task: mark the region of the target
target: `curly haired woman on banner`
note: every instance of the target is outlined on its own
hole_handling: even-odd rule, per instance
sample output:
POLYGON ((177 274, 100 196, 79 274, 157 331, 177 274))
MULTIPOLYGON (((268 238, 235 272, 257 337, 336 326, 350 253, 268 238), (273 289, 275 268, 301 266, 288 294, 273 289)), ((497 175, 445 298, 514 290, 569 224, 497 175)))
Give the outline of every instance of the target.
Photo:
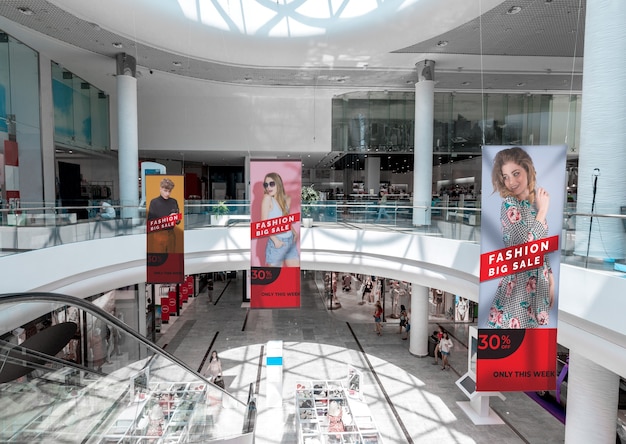
MULTIPOLYGON (((506 248, 547 237, 548 229, 546 218, 550 202, 550 196, 544 188, 536 188, 536 172, 531 157, 520 146, 499 151, 495 157, 492 172, 492 182, 495 189, 503 199, 501 207, 501 220, 503 239, 506 248)), ((504 276, 499 283, 489 312, 488 327, 495 328, 533 328, 549 324, 549 311, 553 304, 554 295, 553 275, 546 255, 543 266, 504 276)))
MULTIPOLYGON (((289 215, 291 203, 291 196, 286 194, 282 178, 278 173, 272 172, 265 176, 263 185, 264 189, 264 194, 261 206, 261 216, 262 220, 271 219, 289 215)), ((299 256, 296 245, 297 239, 297 234, 293 228, 290 231, 282 233, 271 235, 268 240, 266 247, 266 265, 270 267, 299 267, 299 256)))

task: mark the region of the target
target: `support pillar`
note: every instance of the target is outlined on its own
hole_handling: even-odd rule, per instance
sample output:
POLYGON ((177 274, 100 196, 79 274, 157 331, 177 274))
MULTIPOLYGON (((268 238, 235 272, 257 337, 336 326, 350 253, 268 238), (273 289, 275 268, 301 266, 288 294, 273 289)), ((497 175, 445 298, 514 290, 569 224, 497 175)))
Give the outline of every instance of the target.
POLYGON ((424 357, 428 355, 428 338, 429 294, 429 288, 413 283, 411 292, 410 319, 411 327, 409 333, 409 352, 414 355, 420 357, 424 357))
POLYGON ((136 60, 128 54, 121 53, 116 55, 117 67, 117 107, 119 147, 118 158, 119 182, 121 213, 121 218, 132 218, 138 216, 139 184, 138 141, 137 85, 136 72, 136 60))
POLYGON ((366 192, 369 193, 373 190, 374 194, 378 194, 380 187, 380 157, 365 157, 365 170, 366 174, 365 181, 366 192))
POLYGON ((432 182, 433 133, 434 111, 434 75, 435 61, 425 60, 416 64, 418 81, 415 85, 415 123, 414 146, 414 163, 413 226, 431 225, 432 182))
MULTIPOLYGON (((623 173, 626 166, 626 150, 622 149, 626 122, 626 107, 623 99, 626 95, 626 59, 615 54, 626 54, 626 27, 622 26, 626 19, 626 11, 621 3, 608 0, 587 2, 586 9, 582 98, 577 206, 576 213, 591 213, 593 205, 595 213, 610 214, 620 214, 626 206, 626 198, 623 191, 623 173)), ((592 257, 607 259, 624 259, 626 255, 626 236, 623 220, 615 218, 594 218, 578 216, 576 220, 576 235, 575 254, 592 257)), ((576 141, 567 141, 571 146, 576 141)))
POLYGON ((577 352, 570 350, 569 361, 565 439, 565 444, 599 443, 613 444, 615 440, 619 389, 619 376, 609 370, 598 365, 577 352))

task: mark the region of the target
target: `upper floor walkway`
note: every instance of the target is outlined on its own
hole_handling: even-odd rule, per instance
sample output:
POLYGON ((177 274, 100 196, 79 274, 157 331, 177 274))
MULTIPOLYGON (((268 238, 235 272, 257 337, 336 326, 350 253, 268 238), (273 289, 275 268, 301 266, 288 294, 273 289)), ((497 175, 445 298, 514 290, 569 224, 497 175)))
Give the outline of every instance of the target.
MULTIPOLYGON (((442 290, 478 301, 480 241, 479 225, 473 225, 461 215, 467 209, 457 209, 453 216, 433 215, 431 226, 419 228, 392 220, 375 223, 339 218, 329 221, 318 217, 311 228, 301 228, 301 269, 359 273, 384 276, 442 290)), ((145 281, 145 220, 139 215, 133 218, 105 220, 93 218, 74 223, 7 225, 0 227, 0 237, 4 254, 0 259, 4 292, 49 291, 84 297, 145 281)), ((621 273, 605 263, 572 254, 575 232, 566 225, 563 233, 559 288, 559 343, 568 348, 581 350, 585 355, 621 376, 626 377, 626 327, 620 314, 626 310, 626 281, 621 273)), ((231 219, 224 225, 213 225, 211 211, 188 206, 185 218, 185 270, 186 274, 248 269, 250 258, 250 229, 244 205, 228 213, 231 219)), ((2 326, 20 325, 20 318, 6 313, 0 316, 2 326)), ((479 219, 475 208, 473 214, 479 219)))

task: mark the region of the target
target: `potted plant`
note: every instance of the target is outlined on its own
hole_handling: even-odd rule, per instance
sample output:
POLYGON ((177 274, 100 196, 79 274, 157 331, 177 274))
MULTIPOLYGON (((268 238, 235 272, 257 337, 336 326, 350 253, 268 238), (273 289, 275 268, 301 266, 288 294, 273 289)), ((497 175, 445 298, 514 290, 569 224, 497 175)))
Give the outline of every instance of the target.
POLYGON ((212 210, 212 225, 225 225, 228 218, 226 217, 230 211, 225 201, 219 201, 213 205, 212 210))
POLYGON ((320 198, 319 192, 314 189, 314 185, 307 186, 303 186, 301 190, 301 202, 302 224, 305 227, 311 227, 312 223, 312 219, 311 208, 310 204, 317 202, 320 198))

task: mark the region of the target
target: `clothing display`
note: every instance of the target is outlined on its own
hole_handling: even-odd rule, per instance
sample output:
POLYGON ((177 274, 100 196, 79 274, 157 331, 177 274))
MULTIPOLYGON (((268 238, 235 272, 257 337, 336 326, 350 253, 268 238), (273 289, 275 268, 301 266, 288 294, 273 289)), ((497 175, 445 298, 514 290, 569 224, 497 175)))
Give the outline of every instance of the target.
MULTIPOLYGON (((508 275, 501 279, 490 309, 487 327, 494 328, 533 328, 548 324, 550 307, 550 282, 552 273, 547 255, 545 255, 543 266, 508 275)), ((544 238, 548 235, 548 226, 536 220, 537 208, 527 200, 519 200, 514 197, 506 197, 503 202, 501 208, 501 218, 504 247, 509 247, 544 238)))

